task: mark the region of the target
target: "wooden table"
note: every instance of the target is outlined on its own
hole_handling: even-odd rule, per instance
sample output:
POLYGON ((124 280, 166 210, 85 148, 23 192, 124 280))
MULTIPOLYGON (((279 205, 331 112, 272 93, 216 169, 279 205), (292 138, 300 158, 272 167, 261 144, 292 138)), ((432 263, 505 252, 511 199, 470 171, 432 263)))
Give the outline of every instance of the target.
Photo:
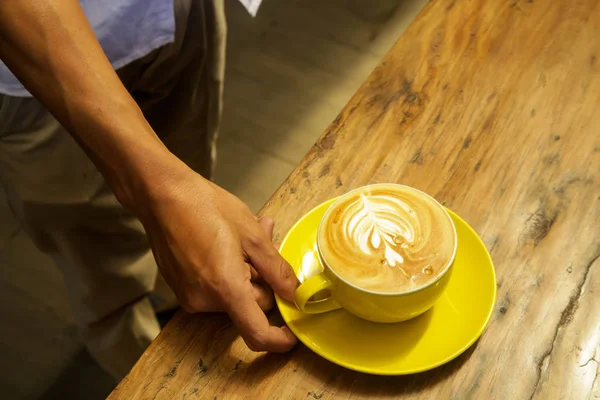
POLYGON ((244 345, 225 315, 189 315, 179 312, 110 397, 114 399, 156 398, 167 399, 284 399, 375 398, 576 399, 600 398, 600 4, 595 0, 434 0, 424 9, 261 212, 276 218, 281 237, 302 214, 322 201, 360 185, 387 180, 411 185, 430 193, 466 219, 483 238, 495 262, 498 281, 498 298, 492 322, 478 343, 454 361, 429 372, 403 377, 378 377, 352 372, 326 361, 301 345, 287 355, 253 354, 244 345))

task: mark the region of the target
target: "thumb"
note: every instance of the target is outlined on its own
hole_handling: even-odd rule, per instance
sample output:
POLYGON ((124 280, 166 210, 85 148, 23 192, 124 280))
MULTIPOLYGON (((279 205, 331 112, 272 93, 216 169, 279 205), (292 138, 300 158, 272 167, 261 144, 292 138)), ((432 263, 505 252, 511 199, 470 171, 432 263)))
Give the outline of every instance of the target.
POLYGON ((265 282, 278 294, 283 298, 293 303, 294 293, 299 284, 298 280, 290 264, 281 256, 273 245, 270 240, 274 227, 274 221, 270 218, 261 218, 258 222, 262 229, 260 238, 246 251, 252 265, 257 271, 265 282))

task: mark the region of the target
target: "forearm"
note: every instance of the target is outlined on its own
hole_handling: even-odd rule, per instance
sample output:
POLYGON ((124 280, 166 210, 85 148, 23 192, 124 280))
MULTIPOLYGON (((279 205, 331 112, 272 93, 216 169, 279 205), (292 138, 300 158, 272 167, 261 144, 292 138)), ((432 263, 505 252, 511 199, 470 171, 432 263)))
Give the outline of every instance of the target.
POLYGON ((158 180, 158 173, 164 173, 165 166, 171 165, 175 168, 183 168, 182 164, 167 150, 156 136, 137 105, 123 86, 103 52, 77 0, 3 0, 0 9, 0 57, 33 95, 41 101, 81 145, 101 171, 121 201, 132 208, 138 200, 134 195, 147 192, 150 179, 158 180))

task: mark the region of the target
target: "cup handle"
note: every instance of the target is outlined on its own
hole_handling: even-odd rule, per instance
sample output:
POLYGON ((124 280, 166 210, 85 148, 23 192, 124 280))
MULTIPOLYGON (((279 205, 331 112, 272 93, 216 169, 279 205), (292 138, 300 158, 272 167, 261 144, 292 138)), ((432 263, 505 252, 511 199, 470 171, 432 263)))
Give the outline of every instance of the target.
POLYGON ((296 290, 294 296, 295 304, 303 313, 312 314, 324 313, 338 309, 343 307, 338 302, 331 297, 322 300, 314 301, 309 301, 310 298, 316 294, 325 290, 331 289, 332 283, 328 277, 321 273, 310 278, 302 283, 296 290))

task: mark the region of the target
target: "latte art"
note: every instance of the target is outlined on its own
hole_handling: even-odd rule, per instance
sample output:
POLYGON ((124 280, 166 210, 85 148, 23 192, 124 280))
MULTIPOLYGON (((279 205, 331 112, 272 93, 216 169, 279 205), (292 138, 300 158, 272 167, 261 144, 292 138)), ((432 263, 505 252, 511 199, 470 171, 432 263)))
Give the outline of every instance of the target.
POLYGON ((414 246, 415 229, 419 230, 419 221, 415 217, 415 212, 404 201, 389 195, 377 195, 368 197, 360 194, 360 202, 356 203, 358 210, 350 210, 351 217, 346 228, 347 235, 352 238, 354 242, 358 243, 360 251, 368 255, 373 255, 380 253, 379 249, 384 248, 384 257, 381 262, 392 267, 398 266, 402 270, 401 265, 405 260, 398 248, 406 248, 407 242, 414 246), (399 210, 405 211, 402 215, 399 210))
POLYGON ((351 192, 336 201, 324 217, 319 234, 319 245, 322 256, 332 269, 348 282, 365 289, 380 292, 402 292, 422 286, 433 280, 445 269, 453 255, 455 244, 454 228, 448 215, 442 207, 430 197, 414 189, 397 185, 374 185, 364 189, 351 192))

